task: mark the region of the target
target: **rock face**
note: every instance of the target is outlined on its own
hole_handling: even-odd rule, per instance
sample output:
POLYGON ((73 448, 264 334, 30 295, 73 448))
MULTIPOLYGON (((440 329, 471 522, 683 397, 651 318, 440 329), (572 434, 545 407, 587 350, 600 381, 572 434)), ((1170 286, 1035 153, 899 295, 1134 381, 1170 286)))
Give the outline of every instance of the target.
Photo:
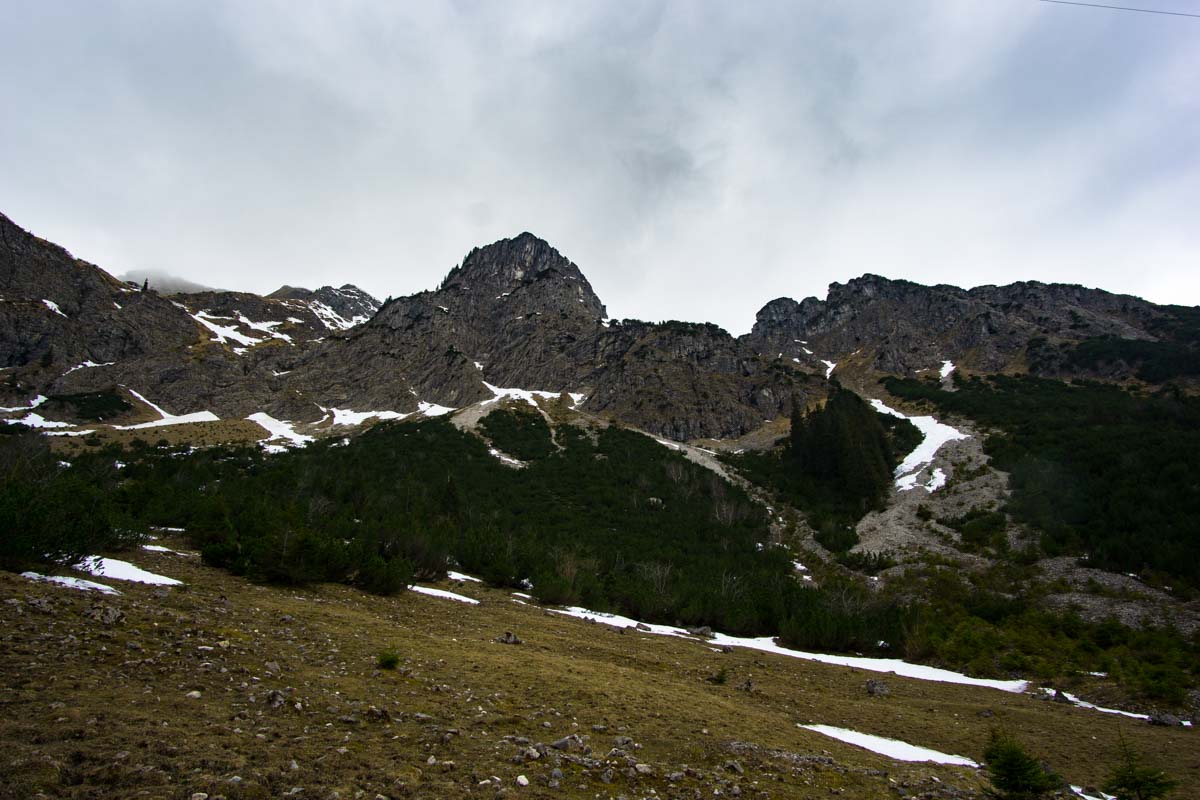
MULTIPOLYGON (((867 376, 937 369, 948 360, 963 368, 986 372, 1026 370, 1031 342, 1070 343, 1101 336, 1154 340, 1168 310, 1135 298, 1072 286, 1025 283, 965 290, 949 286, 931 287, 869 275, 831 287, 826 300, 779 298, 762 307, 752 332, 737 339, 713 324, 612 320, 580 269, 547 243, 527 232, 471 251, 435 290, 381 303, 352 285, 306 289, 285 286, 267 296, 213 291, 165 296, 125 283, 0 217, 0 365, 7 368, 0 383, 0 404, 13 407, 39 393, 50 395, 129 388, 178 415, 207 409, 226 419, 264 411, 277 418, 311 423, 328 417, 329 409, 411 412, 431 403, 456 408, 491 398, 495 387, 586 394, 582 409, 677 440, 738 437, 826 396, 829 374, 854 367, 867 376)), ((1054 361, 1041 359, 1039 369, 1056 369, 1054 361)))
POLYGON ((717 326, 606 320, 605 308, 578 267, 541 239, 526 233, 472 251, 436 290, 387 302, 370 322, 314 352, 296 371, 296 381, 338 407, 357 402, 378 409, 412 411, 423 401, 456 408, 494 396, 489 386, 587 394, 584 408, 674 439, 738 436, 790 410, 792 398, 823 392, 823 383, 796 369, 771 364, 717 326))
POLYGON ((352 284, 346 284, 339 288, 324 286, 314 291, 302 288, 285 286, 265 297, 269 299, 284 301, 285 305, 302 309, 317 316, 326 330, 345 330, 369 320, 380 308, 380 301, 352 284))
POLYGON ((827 299, 808 298, 799 303, 786 297, 771 301, 760 310, 749 338, 758 351, 775 351, 804 358, 808 349, 833 362, 854 355, 878 372, 901 374, 939 367, 945 359, 979 372, 1002 372, 1026 369, 1026 352, 1031 340, 1042 339, 1072 343, 1096 337, 1154 340, 1151 328, 1163 315, 1161 308, 1140 299, 1076 286, 1023 282, 1000 287, 986 286, 968 290, 946 285, 928 286, 866 274, 845 284, 831 284, 827 299))

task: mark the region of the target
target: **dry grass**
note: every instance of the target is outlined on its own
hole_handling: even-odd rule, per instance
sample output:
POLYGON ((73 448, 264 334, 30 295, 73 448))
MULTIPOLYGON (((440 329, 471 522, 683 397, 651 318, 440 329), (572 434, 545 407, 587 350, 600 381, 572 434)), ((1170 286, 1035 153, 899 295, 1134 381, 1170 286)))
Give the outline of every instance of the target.
POLYGON ((885 676, 891 695, 870 698, 863 687, 870 674, 750 651, 716 652, 702 642, 615 630, 515 603, 508 594, 473 584, 450 588, 483 600, 478 607, 409 592, 394 598, 373 597, 339 585, 294 589, 257 586, 183 556, 140 552, 129 557, 141 566, 187 581, 188 587, 166 590, 115 581, 124 595, 104 598, 0 573, 3 703, 0 796, 189 798, 197 790, 230 798, 280 797, 302 786, 296 797, 530 797, 703 796, 786 797, 840 796, 857 798, 978 796, 982 780, 971 769, 896 762, 795 727, 797 723, 820 722, 888 736, 979 760, 991 728, 1006 728, 1075 784, 1096 785, 1117 758, 1119 733, 1182 781, 1186 797, 1200 779, 1200 753, 1193 730, 1163 728, 1020 695, 885 676), (573 733, 585 738, 592 754, 577 750, 521 761, 513 736, 547 744, 573 733), (616 736, 630 736, 640 747, 623 749, 653 771, 643 776, 611 751, 616 736), (122 610, 124 621, 106 626, 83 615, 96 604, 122 610), (380 671, 375 664, 384 649, 400 653, 399 669, 380 671), (509 646, 493 640, 511 630, 524 642, 509 646), (722 685, 704 680, 723 668, 729 678, 722 685), (563 777, 551 788, 555 767, 563 777))
POLYGON ((47 437, 52 449, 65 457, 94 448, 113 444, 126 448, 138 439, 153 444, 164 440, 171 446, 187 445, 201 447, 225 444, 246 444, 266 439, 270 434, 257 423, 243 419, 187 423, 132 430, 121 430, 103 425, 81 425, 76 430, 94 430, 87 436, 61 436, 47 437))

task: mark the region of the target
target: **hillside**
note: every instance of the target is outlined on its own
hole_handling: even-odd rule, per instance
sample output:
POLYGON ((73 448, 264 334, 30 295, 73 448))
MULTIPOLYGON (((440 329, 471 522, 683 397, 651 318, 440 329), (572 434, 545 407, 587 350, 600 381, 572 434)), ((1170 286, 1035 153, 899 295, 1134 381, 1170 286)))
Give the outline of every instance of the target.
POLYGON ((0 217, 0 555, 10 646, 2 656, 12 703, 5 740, 32 743, 13 756, 14 796, 122 796, 135 784, 166 796, 448 796, 489 794, 717 796, 738 794, 975 797, 987 781, 971 766, 908 766, 825 739, 816 724, 882 735, 979 763, 991 732, 1011 734, 1077 784, 1099 786, 1122 735, 1192 789, 1199 766, 1186 756, 1200 715, 1200 495, 1191 470, 1199 430, 1200 316, 1192 310, 1077 287, 1029 282, 967 290, 862 276, 817 298, 768 302, 751 333, 737 338, 711 324, 610 319, 580 267, 529 232, 472 250, 434 290, 379 302, 349 284, 312 290, 287 285, 266 296, 213 290, 170 295, 124 283, 0 217), (27 570, 70 580, 86 576, 95 553, 118 553, 186 584, 99 596, 20 577, 27 570), (483 605, 408 590, 452 580, 483 605), (145 738, 148 697, 167 708, 158 745, 145 738), (61 702, 67 735, 24 711, 61 702), (866 690, 876 668, 912 675, 866 690), (386 650, 402 669, 374 668, 386 650), (564 607, 608 625, 571 620, 564 607))
POLYGON ((698 640, 622 630, 540 610, 509 594, 472 583, 442 584, 445 589, 481 601, 476 605, 409 592, 387 599, 332 585, 292 588, 261 587, 202 565, 181 539, 155 543, 175 552, 132 551, 120 556, 185 584, 162 587, 97 578, 122 594, 101 596, 0 573, 4 643, 0 656, 4 685, 3 741, 7 742, 0 797, 98 797, 268 797, 691 796, 800 797, 982 797, 976 769, 893 760, 797 726, 823 724, 884 736, 978 761, 992 729, 1016 731, 1025 746, 1078 786, 1095 786, 1118 757, 1120 736, 1185 782, 1179 797, 1192 796, 1199 770, 1190 730, 1162 727, 1049 701, 1045 696, 895 677, 736 647, 721 650, 698 640), (377 667, 384 650, 397 654, 394 671, 377 667), (869 679, 882 680, 887 692, 868 693, 869 679), (521 644, 498 643, 510 631, 521 644))

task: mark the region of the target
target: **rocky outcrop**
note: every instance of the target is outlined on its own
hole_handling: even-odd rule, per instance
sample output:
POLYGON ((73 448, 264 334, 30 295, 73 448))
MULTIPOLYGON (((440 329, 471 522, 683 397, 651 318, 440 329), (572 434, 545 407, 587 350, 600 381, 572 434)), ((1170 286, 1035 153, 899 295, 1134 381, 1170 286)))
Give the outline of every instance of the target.
MULTIPOLYGON (((871 382, 878 373, 910 374, 952 361, 964 369, 988 372, 1025 370, 1031 342, 1070 343, 1101 336, 1151 340, 1162 334, 1165 310, 1144 301, 1080 287, 1029 283, 965 290, 949 286, 926 286, 869 275, 830 287, 826 300, 779 298, 762 307, 752 332, 738 339, 712 324, 612 321, 579 267, 529 232, 472 250, 437 289, 383 303, 351 285, 311 290, 285 286, 265 297, 239 292, 203 292, 166 296, 126 284, 0 217, 0 366, 8 367, 2 390, 10 406, 37 393, 58 394, 129 387, 178 414, 209 409, 225 419, 261 411, 302 423, 321 420, 329 408, 407 412, 429 403, 457 408, 493 397, 493 387, 585 394, 584 410, 676 440, 736 438, 789 414, 794 404, 811 405, 824 397, 833 370, 871 382)), ((1041 369, 1058 368, 1061 360, 1040 359, 1041 369)))
POLYGON ((944 359, 980 373, 1024 370, 1028 343, 1039 338, 1072 343, 1103 336, 1131 339, 1154 339, 1153 324, 1164 315, 1158 307, 1140 299, 1077 286, 1023 282, 1000 287, 987 286, 966 290, 946 285, 928 286, 866 274, 845 284, 832 283, 825 301, 810 297, 799 303, 785 297, 770 302, 760 310, 748 339, 757 350, 804 357, 808 349, 833 362, 854 354, 878 372, 901 374, 937 368, 944 359))
POLYGON ((352 284, 346 284, 339 288, 324 286, 314 291, 302 288, 285 286, 266 296, 267 299, 284 301, 285 305, 314 314, 325 330, 345 330, 369 320, 378 310, 381 304, 377 299, 352 284))

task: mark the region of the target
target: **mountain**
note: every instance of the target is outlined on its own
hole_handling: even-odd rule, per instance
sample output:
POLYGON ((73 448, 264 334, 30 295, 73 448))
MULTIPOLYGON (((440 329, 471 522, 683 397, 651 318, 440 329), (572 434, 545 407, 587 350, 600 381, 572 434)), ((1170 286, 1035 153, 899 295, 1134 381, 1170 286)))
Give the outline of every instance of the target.
POLYGON ((295 301, 318 315, 322 323, 330 330, 345 330, 369 320, 380 307, 378 300, 352 284, 346 284, 339 288, 324 286, 314 291, 298 287, 284 286, 268 295, 267 299, 286 301, 295 301))
POLYGON ((1086 368, 1070 369, 1066 363, 1045 364, 1044 348, 1067 351, 1087 340, 1108 339, 1155 344, 1174 341, 1182 309, 1154 305, 1139 298, 1071 285, 1023 282, 1002 286, 984 286, 968 290, 942 285, 932 287, 866 274, 845 284, 832 283, 826 299, 808 298, 800 302, 787 298, 774 299, 759 311, 749 339, 757 350, 802 355, 812 348, 834 360, 850 359, 874 372, 901 375, 938 367, 943 359, 980 373, 1024 372, 1086 375, 1086 368))
MULTIPOLYGON (((987 730, 1014 732, 1076 781, 1102 780, 1112 748, 1081 755, 1100 732, 1171 752, 1187 746, 1183 718, 1200 724, 1200 494, 1191 465, 1200 446, 1200 312, 1079 287, 1026 283, 966 290, 862 276, 815 298, 767 302, 750 333, 736 338, 713 324, 610 319, 580 267, 529 232, 472 250, 435 289, 381 303, 352 286, 166 295, 127 284, 0 218, 0 567, 0 587, 27 593, 0 606, 13 619, 0 669, 24 677, 52 647, 108 669, 101 682, 124 687, 131 669, 157 675, 136 696, 168 696, 270 749, 276 732, 295 744, 315 730, 333 738, 309 751, 322 768, 304 782, 346 795, 387 789, 348 776, 374 774, 382 750, 341 771, 324 766, 357 751, 361 721, 384 726, 401 709, 411 727, 387 738, 388 755, 418 759, 392 794, 442 796, 495 793, 497 776, 571 797, 610 790, 692 796, 694 790, 807 796, 811 787, 864 798, 901 789, 933 797, 980 796, 980 773, 863 772, 796 748, 822 747, 820 726, 835 723, 981 758, 987 730), (119 606, 55 602, 51 592, 75 592, 81 575, 110 577, 90 555, 150 559, 185 576, 196 589, 131 591, 119 606), (586 721, 548 743, 538 737, 599 704, 606 710, 595 726, 620 730, 631 707, 669 736, 589 753, 586 721), (408 585, 467 580, 471 618, 404 605, 408 585), (132 618, 128 636, 93 638, 50 617, 62 607, 74 621, 132 618), (608 644, 601 635, 553 622, 564 613, 623 627, 608 644), (862 683, 846 665, 915 675, 862 683), (554 693, 584 663, 588 692, 554 693), (392 686, 389 672, 416 648, 423 654, 392 686), (762 765, 744 779, 732 756, 762 765), (809 658, 833 662, 813 670, 786 665, 809 658), (425 784, 429 766, 453 778, 425 784), (1044 733, 1072 729, 1070 746, 1044 733), (660 703, 666 673, 675 701, 660 703), (1003 689, 1004 702, 976 698, 1003 689)), ((175 737, 189 773, 171 773, 140 749, 133 771, 72 768, 98 751, 86 726, 59 749, 21 751, 48 767, 30 777, 29 790, 109 779, 127 788, 145 776, 206 792, 253 780, 244 797, 288 793, 299 764, 266 774, 219 762, 175 737)), ((25 677, 10 681, 26 706, 72 721, 25 677)), ((123 717, 102 751, 116 753, 146 722, 123 717)), ((14 741, 43 742, 21 714, 6 729, 14 741)), ((467 603, 455 593, 418 586, 439 602, 467 603)), ((105 695, 109 704, 138 711, 138 698, 105 695)))
POLYGON ((547 243, 528 233, 472 250, 437 289, 381 303, 350 284, 311 290, 286 286, 268 295, 208 291, 170 297, 135 289, 0 217, 0 362, 10 368, 6 392, 12 404, 32 393, 67 394, 129 387, 178 413, 210 411, 220 417, 242 417, 260 411, 307 424, 323 419, 328 407, 410 413, 425 403, 456 408, 493 397, 493 386, 585 394, 583 409, 678 441, 738 438, 824 399, 830 375, 871 383, 880 374, 911 375, 952 362, 961 370, 1127 379, 1167 362, 1185 378, 1193 371, 1196 321, 1178 309, 1083 287, 1024 282, 1001 287, 926 286, 869 275, 830 287, 826 300, 777 298, 760 309, 751 333, 737 338, 708 323, 612 321, 581 270, 547 243))

